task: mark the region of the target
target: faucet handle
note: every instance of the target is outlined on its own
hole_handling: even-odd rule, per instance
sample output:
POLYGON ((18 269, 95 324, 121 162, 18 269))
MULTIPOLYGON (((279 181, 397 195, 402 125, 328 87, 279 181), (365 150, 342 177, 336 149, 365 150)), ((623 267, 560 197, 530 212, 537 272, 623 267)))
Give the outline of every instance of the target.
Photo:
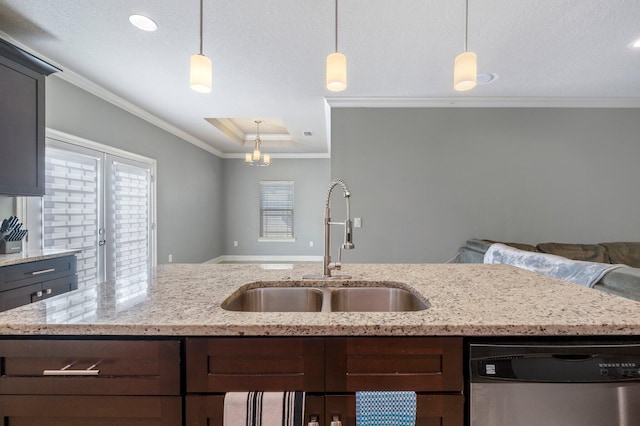
POLYGON ((341 270, 341 262, 330 262, 328 265, 328 269, 333 270, 341 270))

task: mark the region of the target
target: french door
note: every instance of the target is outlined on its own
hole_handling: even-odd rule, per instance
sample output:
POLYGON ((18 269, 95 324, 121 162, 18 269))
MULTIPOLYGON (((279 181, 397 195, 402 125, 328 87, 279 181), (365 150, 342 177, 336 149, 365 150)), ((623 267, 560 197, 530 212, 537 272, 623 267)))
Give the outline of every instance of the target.
POLYGON ((153 239, 153 161, 146 162, 52 139, 47 139, 45 158, 45 180, 46 194, 42 199, 40 207, 28 207, 29 222, 33 223, 33 217, 37 216, 40 227, 39 246, 45 249, 79 249, 78 262, 78 289, 102 282, 114 280, 125 294, 119 294, 120 300, 136 296, 137 288, 144 289, 154 260, 153 239))

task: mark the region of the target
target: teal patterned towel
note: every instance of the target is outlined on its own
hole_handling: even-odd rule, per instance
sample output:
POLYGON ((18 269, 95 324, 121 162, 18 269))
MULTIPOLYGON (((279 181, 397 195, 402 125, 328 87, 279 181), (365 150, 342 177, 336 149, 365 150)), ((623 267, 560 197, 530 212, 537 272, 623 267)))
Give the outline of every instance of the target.
POLYGON ((415 392, 398 391, 362 391, 356 393, 356 426, 415 426, 416 412, 416 396, 415 392))

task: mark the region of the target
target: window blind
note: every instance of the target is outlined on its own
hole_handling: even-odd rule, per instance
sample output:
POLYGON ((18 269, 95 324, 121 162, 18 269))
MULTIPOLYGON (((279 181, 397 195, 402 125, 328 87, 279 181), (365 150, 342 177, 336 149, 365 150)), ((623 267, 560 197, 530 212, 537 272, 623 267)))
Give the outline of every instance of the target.
POLYGON ((112 195, 114 234, 114 244, 113 257, 115 276, 119 284, 117 299, 121 302, 134 297, 146 291, 146 283, 150 267, 149 257, 150 249, 150 201, 149 197, 150 173, 149 169, 114 161, 112 169, 112 195))
POLYGON ((78 249, 82 250, 77 256, 78 288, 97 283, 98 273, 97 245, 98 237, 97 233, 99 221, 98 194, 99 159, 78 153, 47 147, 45 159, 45 182, 46 194, 43 198, 43 247, 49 249, 78 249))
POLYGON ((293 229, 294 211, 294 181, 260 181, 260 238, 287 239, 294 237, 293 229))

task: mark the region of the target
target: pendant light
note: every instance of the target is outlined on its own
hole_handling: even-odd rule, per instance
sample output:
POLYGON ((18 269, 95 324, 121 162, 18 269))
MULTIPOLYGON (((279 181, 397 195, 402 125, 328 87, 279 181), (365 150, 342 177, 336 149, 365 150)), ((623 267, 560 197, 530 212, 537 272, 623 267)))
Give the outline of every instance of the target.
POLYGON ((254 149, 252 153, 246 153, 245 158, 245 162, 250 165, 255 166, 268 166, 270 163, 270 154, 261 154, 260 150, 261 142, 259 130, 259 125, 263 122, 260 120, 255 120, 257 127, 257 136, 256 136, 254 149))
POLYGON ((203 0, 200 0, 200 52, 191 56, 190 63, 190 86, 192 90, 201 93, 207 93, 211 92, 212 82, 212 64, 210 59, 203 55, 203 0))
POLYGON ((454 89, 457 91, 464 91, 469 90, 475 87, 477 83, 477 56, 475 52, 471 52, 467 50, 468 29, 468 0, 466 0, 465 21, 465 39, 464 52, 457 56, 454 63, 454 89))
POLYGON ((326 61, 326 81, 327 89, 330 91, 336 92, 345 90, 347 85, 347 71, 346 56, 343 54, 338 52, 338 0, 335 0, 335 52, 328 55, 326 61))

